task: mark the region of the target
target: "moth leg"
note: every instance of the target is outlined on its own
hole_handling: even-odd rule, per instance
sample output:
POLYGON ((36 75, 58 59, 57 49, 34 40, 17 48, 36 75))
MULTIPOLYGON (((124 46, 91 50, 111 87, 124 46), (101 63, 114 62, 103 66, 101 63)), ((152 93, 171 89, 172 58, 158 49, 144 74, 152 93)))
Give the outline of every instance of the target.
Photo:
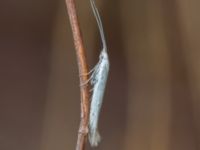
POLYGON ((96 64, 94 68, 89 71, 88 73, 79 75, 80 76, 85 76, 89 75, 94 72, 96 72, 94 71, 98 68, 99 64, 96 64))
MULTIPOLYGON (((95 82, 96 76, 97 72, 98 74, 99 68, 100 63, 98 62, 92 70, 88 73, 87 74, 93 73, 92 74, 88 80, 84 83, 80 84, 80 86, 84 86, 88 84, 88 82, 92 81, 91 84, 92 85, 93 85, 97 82, 95 82)), ((82 76, 81 74, 80 76, 82 76)))
POLYGON ((95 69, 94 67, 92 70, 87 73, 78 75, 81 76, 86 76, 91 74, 91 72, 92 74, 95 69))
POLYGON ((90 81, 91 83, 91 84, 93 87, 96 82, 97 82, 96 77, 97 70, 93 70, 95 71, 93 73, 87 81, 81 84, 80 85, 80 86, 84 86, 88 84, 90 81))
POLYGON ((85 82, 80 84, 81 87, 86 85, 90 82, 91 78, 90 78, 85 82))
POLYGON ((92 80, 93 76, 93 74, 87 81, 79 85, 81 86, 85 86, 86 85, 92 80))

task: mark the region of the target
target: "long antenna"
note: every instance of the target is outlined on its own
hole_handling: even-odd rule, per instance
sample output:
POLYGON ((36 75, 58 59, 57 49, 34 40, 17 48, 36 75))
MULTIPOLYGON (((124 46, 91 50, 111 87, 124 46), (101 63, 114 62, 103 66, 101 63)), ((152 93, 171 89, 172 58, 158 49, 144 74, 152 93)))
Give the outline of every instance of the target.
POLYGON ((99 12, 95 4, 94 0, 90 0, 90 1, 94 15, 97 22, 97 26, 98 25, 101 38, 103 46, 103 50, 102 48, 103 51, 107 51, 107 47, 104 33, 102 22, 100 17, 99 12))

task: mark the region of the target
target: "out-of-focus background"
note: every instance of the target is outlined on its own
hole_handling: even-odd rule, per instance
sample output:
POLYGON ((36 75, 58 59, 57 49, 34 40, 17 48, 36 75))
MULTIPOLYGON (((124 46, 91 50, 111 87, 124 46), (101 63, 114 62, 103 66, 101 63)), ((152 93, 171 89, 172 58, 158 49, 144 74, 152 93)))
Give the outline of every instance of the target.
MULTIPOLYGON (((102 141, 97 150, 200 150, 200 40, 200 23, 199 12, 200 0, 97 0, 97 4, 101 14, 104 25, 111 65, 110 73, 101 115, 99 128, 102 136, 102 141)), ((71 150, 75 149, 79 121, 80 105, 78 69, 71 31, 64 1, 48 0, 20 0, 16 1, 6 0, 0 0, 0 150, 71 150)), ((79 18, 85 44, 89 66, 92 68, 98 60, 98 56, 101 45, 97 26, 91 10, 89 0, 76 0, 79 18)), ((88 144, 87 150, 91 149, 88 144)))

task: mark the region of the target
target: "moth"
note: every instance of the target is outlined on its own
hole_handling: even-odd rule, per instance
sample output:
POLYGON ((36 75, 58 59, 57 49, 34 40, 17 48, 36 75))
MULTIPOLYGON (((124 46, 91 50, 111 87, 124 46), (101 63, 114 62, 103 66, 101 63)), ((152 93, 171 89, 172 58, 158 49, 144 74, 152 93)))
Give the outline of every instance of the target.
POLYGON ((98 142, 99 143, 101 139, 100 135, 98 131, 98 124, 99 116, 102 104, 107 81, 109 69, 109 60, 107 52, 107 47, 104 32, 103 27, 99 13, 94 1, 95 0, 90 0, 91 5, 99 30, 102 43, 102 48, 101 52, 99 56, 99 60, 93 70, 92 68, 92 73, 90 78, 90 82, 93 88, 92 90, 93 92, 91 97, 91 101, 89 119, 89 141, 92 147, 98 146, 98 142))

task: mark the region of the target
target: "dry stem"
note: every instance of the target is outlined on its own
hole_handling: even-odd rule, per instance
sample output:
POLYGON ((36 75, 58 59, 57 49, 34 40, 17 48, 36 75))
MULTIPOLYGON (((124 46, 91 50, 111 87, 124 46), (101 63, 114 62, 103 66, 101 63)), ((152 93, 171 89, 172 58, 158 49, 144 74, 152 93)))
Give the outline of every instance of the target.
MULTIPOLYGON (((82 37, 80 29, 76 11, 75 4, 74 0, 65 0, 68 12, 70 22, 72 30, 74 41, 75 48, 77 57, 78 67, 79 69, 80 85, 82 85, 87 82, 88 78, 89 77, 85 75, 88 73, 88 69, 86 61, 85 53, 85 49, 84 49, 82 37)), ((78 135, 76 150, 84 150, 87 138, 88 132, 89 111, 89 90, 88 86, 80 86, 81 100, 81 120, 78 135)))

